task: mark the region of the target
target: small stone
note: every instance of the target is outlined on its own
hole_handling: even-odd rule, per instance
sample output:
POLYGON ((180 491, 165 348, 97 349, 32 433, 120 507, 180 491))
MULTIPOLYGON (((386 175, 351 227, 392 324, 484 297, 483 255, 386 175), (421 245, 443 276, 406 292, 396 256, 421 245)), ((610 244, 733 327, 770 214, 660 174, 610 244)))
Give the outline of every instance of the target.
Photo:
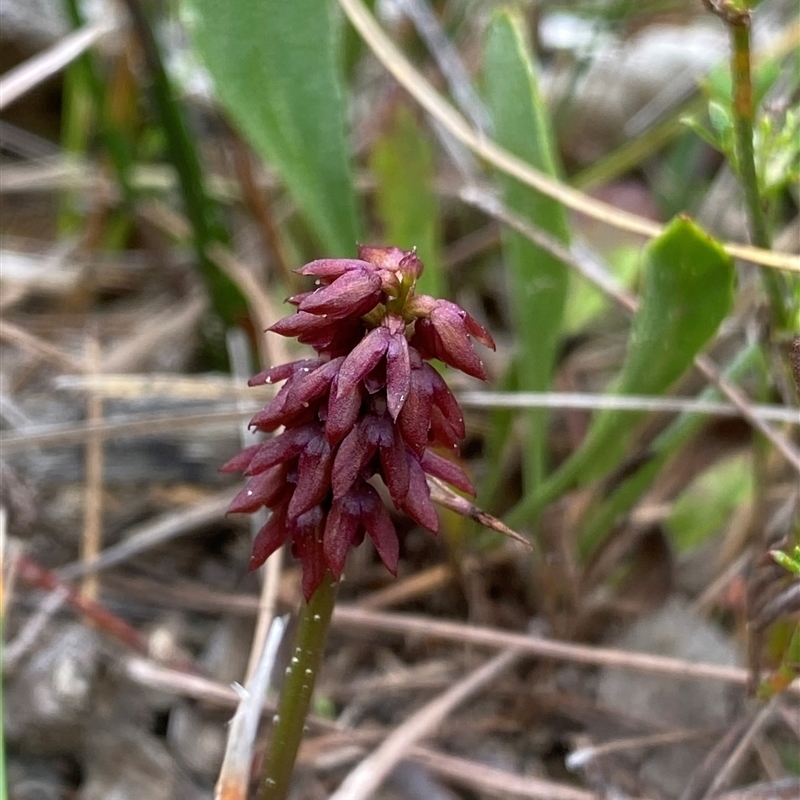
POLYGON ((80 748, 81 740, 93 702, 93 685, 97 674, 99 658, 99 642, 94 631, 78 623, 59 623, 48 636, 39 642, 26 662, 22 663, 6 686, 4 716, 5 734, 8 742, 20 745, 27 754, 73 754, 80 748))
MULTIPOLYGON (((736 707, 736 690, 725 684, 714 681, 682 680, 672 676, 651 675, 617 668, 606 668, 599 674, 597 704, 619 711, 624 716, 652 724, 656 730, 722 728, 732 721, 736 707)), ((734 666, 740 662, 737 648, 718 626, 697 614, 683 600, 672 600, 656 614, 639 619, 614 645, 621 649, 725 666, 734 666)), ((649 785, 655 788, 666 798, 680 797, 690 773, 702 760, 707 748, 694 743, 657 748, 646 754, 640 765, 640 776, 649 785)))

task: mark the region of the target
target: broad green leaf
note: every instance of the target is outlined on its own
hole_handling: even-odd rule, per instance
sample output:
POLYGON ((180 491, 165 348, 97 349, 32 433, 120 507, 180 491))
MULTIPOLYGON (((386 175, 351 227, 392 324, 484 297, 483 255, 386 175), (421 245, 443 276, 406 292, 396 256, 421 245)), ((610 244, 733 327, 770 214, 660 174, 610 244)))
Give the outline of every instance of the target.
MULTIPOLYGON (((733 301, 734 268, 731 260, 714 240, 688 219, 679 217, 672 222, 661 236, 651 242, 646 251, 640 305, 634 319, 622 372, 614 388, 616 394, 657 395, 666 391, 688 368, 696 354, 707 344, 730 309, 733 301)), ((606 410, 596 416, 584 443, 570 461, 577 465, 576 472, 581 484, 601 475, 619 464, 628 451, 635 431, 635 424, 643 415, 606 410)))
POLYGON ((377 180, 376 203, 385 243, 408 249, 415 246, 425 267, 418 285, 420 291, 438 297, 446 294, 441 263, 441 229, 437 198, 433 190, 435 170, 433 149, 411 110, 401 104, 392 116, 388 128, 376 142, 370 158, 371 170, 377 180))
MULTIPOLYGON (((538 87, 536 71, 521 19, 509 10, 499 10, 492 15, 485 40, 484 69, 486 101, 492 115, 497 143, 547 174, 558 175, 558 169, 548 115, 538 87)), ((568 270, 562 262, 510 229, 503 230, 503 249, 509 272, 509 289, 517 351, 515 355, 516 385, 520 391, 546 391, 549 387, 560 335, 568 281, 568 270)), ((498 175, 507 206, 565 243, 569 238, 567 220, 563 207, 552 199, 504 175, 498 175)), ((547 448, 547 410, 537 409, 529 411, 527 437, 524 447, 524 483, 526 491, 532 491, 541 481, 546 470, 545 459, 547 448)))
POLYGON ((339 49, 340 32, 334 18, 335 2, 322 0, 184 0, 191 11, 188 21, 198 48, 214 82, 220 102, 265 160, 277 171, 330 256, 351 254, 360 235, 352 171, 346 136, 346 114, 339 49))
MULTIPOLYGON (((695 356, 710 340, 732 306, 734 273, 732 261, 717 243, 690 220, 679 217, 673 221, 659 237, 650 242, 644 254, 643 283, 639 307, 634 319, 625 360, 620 375, 611 390, 615 394, 657 395, 666 391, 686 371, 695 356)), ((505 519, 511 525, 520 524, 578 483, 582 485, 620 466, 631 453, 631 446, 643 413, 602 411, 596 415, 581 447, 529 498, 525 498, 505 519)), ((639 472, 647 474, 649 470, 646 464, 639 472)))
MULTIPOLYGON (((607 294, 574 272, 570 277, 568 300, 565 308, 563 325, 564 333, 568 335, 577 333, 605 311, 611 302, 607 294)), ((628 287, 633 284, 640 264, 640 249, 630 244, 620 246, 608 254, 608 265, 611 272, 622 286, 628 287)))

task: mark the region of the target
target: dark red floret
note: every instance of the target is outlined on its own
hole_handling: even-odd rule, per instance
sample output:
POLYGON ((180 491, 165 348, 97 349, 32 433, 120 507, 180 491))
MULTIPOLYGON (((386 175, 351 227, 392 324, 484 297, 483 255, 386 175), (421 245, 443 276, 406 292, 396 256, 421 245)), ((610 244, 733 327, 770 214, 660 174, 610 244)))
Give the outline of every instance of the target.
POLYGON ((241 471, 250 478, 231 503, 230 512, 251 513, 267 507, 271 515, 254 539, 251 568, 256 568, 281 546, 290 541, 292 554, 301 562, 303 595, 309 600, 329 570, 337 580, 343 572, 349 550, 369 536, 386 568, 396 574, 400 544, 389 512, 372 482, 381 479, 395 507, 432 532, 438 529, 438 517, 431 501, 427 477, 439 479, 462 491, 474 493, 471 482, 457 463, 430 450, 433 445, 455 454, 465 433, 463 413, 444 379, 427 361, 435 358, 478 378, 486 375, 471 340, 494 347, 488 332, 456 304, 415 293, 415 284, 424 267, 414 251, 360 245, 357 259, 323 259, 307 264, 297 272, 316 279, 316 288, 288 298, 298 311, 274 324, 269 330, 313 347, 318 357, 270 367, 252 378, 249 385, 284 383, 277 393, 251 421, 253 429, 274 435, 265 441, 247 448, 224 465, 223 471, 241 471))

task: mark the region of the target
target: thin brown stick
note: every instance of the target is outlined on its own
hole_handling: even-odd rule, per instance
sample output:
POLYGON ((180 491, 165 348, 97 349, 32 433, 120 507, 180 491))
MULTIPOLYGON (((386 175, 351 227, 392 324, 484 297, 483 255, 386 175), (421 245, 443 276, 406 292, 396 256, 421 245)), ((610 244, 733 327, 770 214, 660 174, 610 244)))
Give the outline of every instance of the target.
POLYGON ((26 556, 20 556, 17 562, 17 573, 22 581, 49 592, 59 592, 65 594, 65 602, 92 621, 100 629, 114 638, 122 642, 140 654, 148 654, 147 640, 139 631, 95 601, 87 598, 59 579, 55 573, 42 567, 26 556))
POLYGON ((33 615, 27 619, 13 640, 4 645, 2 651, 2 666, 4 670, 13 671, 21 659, 30 651, 44 631, 55 614, 66 602, 69 593, 64 589, 57 589, 46 594, 33 615))
POLYGON ((49 342, 36 336, 6 320, 0 320, 0 339, 8 342, 21 348, 36 356, 56 365, 62 370, 67 369, 80 374, 86 370, 85 362, 49 342))
POLYGON ((234 490, 227 489, 187 508, 169 512, 128 531, 122 541, 105 549, 91 560, 81 560, 66 565, 55 571, 60 580, 69 581, 86 575, 93 574, 117 565, 135 556, 162 545, 178 536, 187 534, 223 518, 234 495, 234 490))
POLYGON ((394 767, 404 758, 410 747, 433 732, 456 707, 515 663, 521 655, 518 651, 508 650, 497 655, 454 685, 448 690, 416 712, 392 732, 375 751, 365 758, 345 779, 329 800, 366 800, 371 797, 394 767))
MULTIPOLYGON (((669 675, 676 678, 717 681, 744 686, 748 684, 749 672, 743 668, 692 662, 680 659, 614 649, 566 643, 528 634, 516 633, 426 618, 422 616, 374 611, 340 603, 335 610, 333 620, 334 626, 352 631, 381 631, 392 634, 402 634, 492 648, 515 649, 540 658, 599 666, 607 666, 639 672, 669 675)), ((800 695, 800 681, 796 681, 786 690, 800 695)))
POLYGON ((164 347, 164 343, 186 335, 186 332, 195 330, 208 307, 208 300, 206 296, 198 292, 185 297, 179 305, 175 304, 150 316, 139 320, 133 332, 118 345, 108 349, 103 358, 103 371, 107 373, 126 372, 144 368, 152 354, 164 347))
POLYGON ((789 777, 772 781, 759 783, 717 796, 714 800, 796 800, 800 795, 800 778, 794 777, 789 777))
MULTIPOLYGON (((630 395, 616 395, 604 393, 569 392, 499 392, 480 390, 476 391, 456 391, 456 397, 463 408, 501 408, 518 409, 539 408, 635 411, 697 414, 725 417, 742 417, 741 413, 733 404, 689 397, 630 395)), ((123 398, 160 397, 187 400, 269 400, 274 394, 275 386, 247 387, 242 381, 215 375, 188 376, 178 373, 156 374, 106 374, 94 377, 89 375, 67 375, 56 378, 55 388, 95 393, 107 398, 123 398)), ((800 426, 800 413, 797 409, 775 404, 751 404, 752 412, 762 420, 800 426)))
POLYGON ((359 607, 376 610, 381 608, 385 608, 402 603, 428 593, 454 580, 456 576, 452 567, 448 564, 441 564, 396 580, 381 588, 361 598, 358 603, 359 607))
MULTIPOLYGON (((265 331, 282 316, 273 299, 256 279, 252 271, 229 250, 217 243, 210 247, 208 255, 220 268, 242 291, 243 296, 247 298, 250 311, 260 330, 265 331)), ((259 336, 257 342, 261 362, 264 366, 284 363, 290 360, 283 340, 276 336, 268 341, 266 337, 259 336)))
MULTIPOLYGON (((459 785, 476 790, 485 791, 493 795, 503 794, 527 800, 596 800, 595 793, 531 776, 517 775, 416 745, 408 751, 408 758, 459 785)), ((159 691, 176 694, 227 708, 235 707, 240 698, 234 689, 217 681, 197 675, 184 673, 157 664, 149 660, 132 656, 125 660, 124 669, 126 676, 134 682, 159 691)), ((373 741, 375 732, 345 729, 328 720, 309 714, 308 722, 313 728, 335 734, 331 746, 338 746, 344 736, 350 742, 373 741)), ((275 710, 274 703, 264 702, 263 713, 272 714, 275 710)))
POLYGON ((299 277, 293 272, 286 254, 278 228, 273 218, 273 212, 268 194, 256 179, 254 172, 256 168, 252 154, 248 146, 232 128, 229 133, 235 172, 241 188, 241 194, 245 204, 253 218, 261 235, 266 252, 271 254, 280 274, 289 286, 299 277))
MULTIPOLYGON (((338 629, 358 635, 378 631, 396 635, 409 635, 420 638, 454 642, 465 645, 502 649, 515 648, 539 658, 598 666, 606 666, 638 672, 668 675, 681 679, 721 681, 732 685, 749 686, 750 672, 741 667, 723 666, 628 651, 560 642, 537 636, 426 618, 418 615, 380 612, 348 604, 338 604, 331 623, 338 629)), ((117 585, 124 585, 128 591, 135 590, 138 601, 160 604, 167 602, 204 612, 224 612, 249 616, 257 613, 258 599, 251 595, 232 595, 203 589, 188 591, 187 586, 175 587, 142 579, 135 582, 116 578, 117 585)), ((783 694, 800 696, 800 680, 796 680, 783 694)))
MULTIPOLYGON (((88 437, 85 457, 86 483, 83 533, 80 557, 84 564, 97 558, 102 546, 103 440, 96 435, 88 437)), ((87 340, 86 353, 86 367, 88 372, 97 374, 100 368, 102 353, 97 331, 93 331, 87 340)), ((90 395, 87 404, 87 418, 90 424, 101 422, 103 415, 103 400, 99 397, 90 395)), ((91 600, 97 600, 99 584, 96 573, 86 573, 80 589, 84 597, 91 600)))
POLYGON ((800 473, 800 451, 785 437, 780 434, 770 425, 753 413, 751 404, 745 393, 725 379, 712 361, 705 356, 699 355, 694 359, 694 363, 698 370, 732 402, 740 411, 749 424, 757 430, 776 447, 796 472, 800 473))
POLYGON ((0 78, 0 110, 3 110, 50 77, 58 73, 116 27, 116 21, 107 17, 100 21, 86 25, 62 38, 52 46, 5 73, 0 78))
MULTIPOLYGON (((144 657, 129 655, 123 661, 122 671, 131 680, 140 685, 163 692, 201 701, 222 708, 235 708, 239 702, 239 695, 233 687, 202 675, 186 672, 162 665, 144 657)), ((264 713, 273 713, 275 709, 274 703, 264 702, 264 713)))
POLYGON ((734 749, 730 754, 703 796, 703 800, 708 800, 726 788, 735 775, 751 748, 755 739, 761 732, 773 719, 779 696, 775 695, 757 714, 734 749))
POLYGON ((17 433, 0 436, 0 446, 5 454, 27 451, 42 446, 64 446, 82 444, 92 435, 96 434, 103 439, 126 436, 138 436, 145 437, 205 426, 211 423, 238 422, 248 413, 252 414, 261 407, 254 404, 251 410, 244 412, 239 407, 224 406, 215 411, 188 414, 184 412, 122 415, 105 419, 95 423, 61 424, 38 426, 33 429, 26 429, 17 433))
POLYGON ((421 747, 415 746, 409 752, 410 759, 458 785, 477 792, 488 792, 491 796, 514 797, 523 800, 599 800, 596 793, 530 775, 517 775, 483 764, 477 763, 458 757, 421 747))
POLYGON ((643 736, 631 737, 615 740, 598 745, 592 745, 579 748, 570 753, 566 760, 567 769, 575 770, 584 768, 589 762, 611 754, 646 749, 707 738, 716 732, 709 730, 677 730, 643 736))

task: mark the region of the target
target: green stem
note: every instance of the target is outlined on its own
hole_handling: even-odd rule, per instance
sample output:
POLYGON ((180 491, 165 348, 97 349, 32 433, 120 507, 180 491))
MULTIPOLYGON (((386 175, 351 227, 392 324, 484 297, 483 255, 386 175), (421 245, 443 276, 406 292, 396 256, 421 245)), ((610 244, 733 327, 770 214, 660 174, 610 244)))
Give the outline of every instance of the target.
MULTIPOLYGON (((132 145, 125 133, 104 114, 105 98, 105 87, 98 74, 94 57, 91 52, 86 51, 69 68, 65 89, 67 110, 65 115, 66 141, 67 150, 76 151, 84 150, 88 135, 79 129, 86 124, 87 109, 82 107, 83 91, 87 92, 93 104, 101 137, 112 162, 120 188, 124 205, 129 211, 133 208, 135 194, 131 181, 131 172, 133 164, 132 145)), ((78 0, 66 0, 65 6, 71 24, 76 29, 86 24, 78 0)))
MULTIPOLYGON (((767 250, 772 246, 757 176, 754 148, 754 106, 751 69, 752 58, 751 47, 751 21, 749 13, 736 15, 727 19, 732 35, 731 67, 733 90, 732 108, 734 119, 737 165, 745 196, 753 243, 767 250)), ((761 272, 772 307, 774 319, 780 329, 789 328, 791 313, 788 306, 789 292, 782 275, 774 270, 762 269, 761 272)))
POLYGON ((295 640, 293 654, 285 676, 273 729, 269 752, 264 764, 258 800, 285 800, 289 790, 295 762, 307 716, 339 585, 328 571, 322 583, 302 609, 295 640))
POLYGON ((754 108, 752 90, 750 32, 750 18, 743 18, 731 26, 733 47, 731 64, 733 87, 733 110, 736 141, 738 167, 745 194, 754 243, 759 247, 770 248, 770 239, 759 189, 755 164, 753 137, 754 108))

